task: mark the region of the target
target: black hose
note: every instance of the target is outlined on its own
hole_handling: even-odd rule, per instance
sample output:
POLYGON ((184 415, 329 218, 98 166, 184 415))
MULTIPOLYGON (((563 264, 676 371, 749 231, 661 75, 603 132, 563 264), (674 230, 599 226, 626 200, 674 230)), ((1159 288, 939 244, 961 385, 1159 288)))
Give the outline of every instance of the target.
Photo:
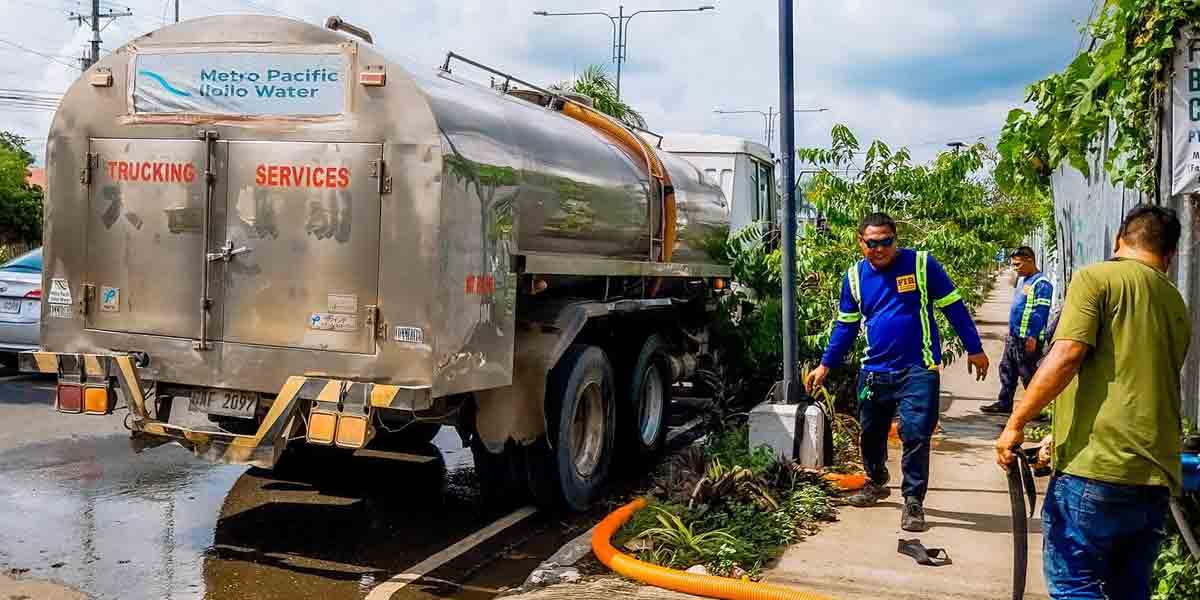
POLYGON ((1026 507, 1021 474, 1018 460, 1009 466, 1007 473, 1008 487, 1013 527, 1013 579, 1012 596, 1013 600, 1022 600, 1024 596, 1028 564, 1028 518, 1025 512, 1026 507))
POLYGON ((1028 564, 1028 524, 1036 509, 1036 489, 1033 477, 1033 472, 1029 464, 1031 458, 1026 452, 1032 453, 1032 460, 1036 460, 1037 448, 1027 451, 1020 448, 1013 448, 1015 460, 1009 466, 1007 473, 1008 487, 1013 527, 1013 600, 1022 600, 1025 593, 1028 564))

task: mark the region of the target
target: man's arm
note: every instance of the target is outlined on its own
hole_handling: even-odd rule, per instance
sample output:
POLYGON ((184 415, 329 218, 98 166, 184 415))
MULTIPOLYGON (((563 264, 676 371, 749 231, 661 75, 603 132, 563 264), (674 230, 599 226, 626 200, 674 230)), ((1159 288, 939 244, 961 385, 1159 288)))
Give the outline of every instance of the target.
POLYGON ((804 382, 808 393, 823 385, 829 370, 841 365, 858 335, 863 317, 858 302, 855 301, 851 292, 848 276, 844 276, 839 300, 838 315, 826 350, 822 358, 821 364, 807 375, 804 382))
POLYGON ((1024 441, 1024 428, 1032 420, 1062 392, 1078 373, 1080 367, 1091 348, 1087 344, 1069 339, 1062 339, 1056 341, 1047 357, 1039 368, 1020 402, 1015 406, 1004 431, 996 442, 997 463, 1006 470, 1013 459, 1012 449, 1021 445, 1024 441))

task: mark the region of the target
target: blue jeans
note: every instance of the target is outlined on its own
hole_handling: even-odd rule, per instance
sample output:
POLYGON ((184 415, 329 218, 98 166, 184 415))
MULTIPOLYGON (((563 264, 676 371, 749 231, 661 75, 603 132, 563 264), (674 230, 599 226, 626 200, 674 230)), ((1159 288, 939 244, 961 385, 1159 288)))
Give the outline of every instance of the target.
POLYGON ((939 371, 918 367, 913 367, 888 373, 861 372, 858 379, 860 424, 862 428, 861 445, 865 471, 872 482, 883 486, 890 479, 886 465, 888 436, 893 418, 899 409, 900 419, 899 433, 903 444, 902 465, 902 493, 905 498, 915 498, 923 502, 928 488, 931 438, 938 422, 940 379, 939 371))
POLYGON ((1162 541, 1165 514, 1169 509, 1169 491, 1163 487, 1112 484, 1058 472, 1052 479, 1044 502, 1042 518, 1044 571, 1049 593, 1054 600, 1105 599, 1116 600, 1148 600, 1151 596, 1151 574, 1162 541))

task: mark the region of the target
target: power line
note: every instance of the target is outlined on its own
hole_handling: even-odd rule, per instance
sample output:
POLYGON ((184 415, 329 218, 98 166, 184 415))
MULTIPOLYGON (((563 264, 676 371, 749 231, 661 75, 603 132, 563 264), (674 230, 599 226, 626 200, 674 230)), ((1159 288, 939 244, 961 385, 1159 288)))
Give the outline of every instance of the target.
POLYGON ((72 68, 76 68, 76 65, 69 63, 63 61, 50 54, 41 52, 14 42, 8 40, 0 39, 0 44, 7 45, 31 54, 39 56, 53 62, 72 68))

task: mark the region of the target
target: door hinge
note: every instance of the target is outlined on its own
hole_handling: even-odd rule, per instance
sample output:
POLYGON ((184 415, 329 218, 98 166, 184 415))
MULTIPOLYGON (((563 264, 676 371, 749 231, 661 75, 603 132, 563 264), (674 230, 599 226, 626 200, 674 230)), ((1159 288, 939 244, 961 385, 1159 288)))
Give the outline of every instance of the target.
POLYGON ((94 170, 98 167, 99 159, 98 153, 87 153, 85 156, 85 163, 80 172, 80 184, 89 185, 92 183, 94 170))
POLYGON ((373 331, 374 338, 381 339, 386 338, 387 328, 381 317, 380 311, 378 305, 368 305, 364 307, 365 315, 365 328, 369 331, 373 331))
POLYGON ((381 159, 370 162, 369 177, 379 180, 378 188, 379 194, 389 194, 392 190, 392 178, 388 175, 385 161, 381 159))
POLYGON ((94 300, 95 286, 89 283, 85 283, 81 285, 80 297, 77 303, 78 309, 80 314, 86 317, 89 313, 94 300))

